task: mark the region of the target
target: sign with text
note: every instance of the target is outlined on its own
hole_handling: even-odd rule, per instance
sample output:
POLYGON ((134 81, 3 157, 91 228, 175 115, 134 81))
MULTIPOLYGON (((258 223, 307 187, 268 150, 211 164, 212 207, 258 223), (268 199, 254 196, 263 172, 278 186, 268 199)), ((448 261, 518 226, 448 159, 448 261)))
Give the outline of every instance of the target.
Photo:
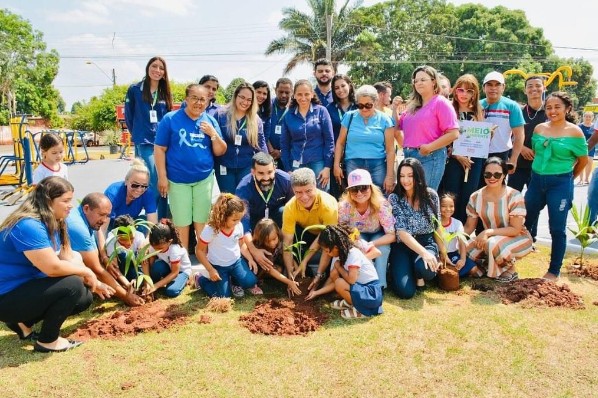
POLYGON ((493 123, 470 121, 460 121, 460 136, 453 144, 453 154, 457 155, 480 158, 486 158, 488 157, 491 134, 493 123))

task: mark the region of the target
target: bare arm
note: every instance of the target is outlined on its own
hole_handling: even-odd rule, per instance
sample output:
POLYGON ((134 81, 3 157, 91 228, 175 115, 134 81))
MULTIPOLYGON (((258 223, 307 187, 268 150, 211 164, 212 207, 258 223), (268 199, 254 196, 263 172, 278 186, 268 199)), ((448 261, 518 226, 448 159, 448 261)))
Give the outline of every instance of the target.
POLYGON ((24 254, 29 261, 38 269, 50 277, 59 277, 72 275, 76 275, 82 277, 85 284, 89 286, 94 291, 98 282, 98 281, 94 273, 88 268, 75 265, 69 262, 70 261, 61 260, 53 249, 49 247, 41 249, 31 250, 24 251, 24 254))
POLYGON ((394 167, 396 154, 395 149, 394 127, 390 127, 385 130, 384 134, 384 138, 386 155, 386 175, 384 183, 384 187, 386 194, 390 194, 394 188, 396 179, 394 167))
MULTIPOLYGON (((511 151, 511 155, 509 159, 509 163, 516 167, 518 158, 524 145, 525 134, 524 133, 524 126, 520 126, 512 129, 513 141, 513 147, 511 151)), ((514 168, 508 173, 512 174, 514 172, 514 168)))
POLYGON ((449 129, 441 136, 432 142, 431 143, 420 146, 420 155, 426 156, 432 152, 447 146, 449 145, 459 137, 459 129, 449 129))
POLYGON ((154 158, 158 179, 158 192, 162 197, 166 197, 168 193, 168 181, 167 177, 165 155, 167 148, 159 145, 154 145, 154 158))
POLYGON ((283 256, 283 260, 286 271, 289 276, 293 274, 293 255, 291 251, 287 250, 293 243, 293 235, 283 232, 283 243, 284 247, 283 256))
POLYGON ((333 173, 336 180, 340 183, 340 182, 344 176, 340 165, 344 155, 344 149, 346 144, 347 132, 347 127, 341 126, 338 139, 337 139, 335 148, 334 161, 333 173))

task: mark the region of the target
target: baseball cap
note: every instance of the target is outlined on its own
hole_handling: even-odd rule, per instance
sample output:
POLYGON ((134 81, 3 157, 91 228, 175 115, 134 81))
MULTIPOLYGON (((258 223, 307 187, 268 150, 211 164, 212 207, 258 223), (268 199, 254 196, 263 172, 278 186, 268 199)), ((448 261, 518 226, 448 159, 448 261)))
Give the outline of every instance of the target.
POLYGON ((503 74, 499 72, 495 71, 489 73, 485 76, 483 81, 483 85, 490 81, 497 81, 501 84, 505 84, 505 82, 503 74))
POLYGON ((355 186, 368 185, 372 185, 372 181, 370 173, 366 170, 362 169, 354 169, 348 176, 348 184, 347 188, 351 188, 355 186))

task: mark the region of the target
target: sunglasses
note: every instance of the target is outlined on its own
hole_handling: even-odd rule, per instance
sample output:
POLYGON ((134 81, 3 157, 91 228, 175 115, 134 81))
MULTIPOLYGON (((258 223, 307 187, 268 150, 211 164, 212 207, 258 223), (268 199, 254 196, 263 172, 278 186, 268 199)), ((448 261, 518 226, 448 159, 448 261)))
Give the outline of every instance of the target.
POLYGON ((464 94, 466 93, 470 95, 474 95, 474 90, 472 89, 457 88, 455 91, 459 94, 464 94))
POLYGON ((373 103, 369 103, 365 104, 357 103, 356 105, 358 109, 362 110, 363 108, 368 109, 368 110, 373 108, 374 106, 374 104, 373 103))
POLYGON ((132 183, 131 186, 132 189, 140 189, 138 188, 144 189, 144 190, 148 188, 148 185, 139 184, 135 183, 132 183))
POLYGON ((359 192, 366 192, 369 190, 370 186, 368 185, 360 185, 356 186, 349 188, 348 189, 350 193, 354 193, 355 194, 359 192))
POLYGON ((483 175, 485 179, 491 179, 489 178, 500 179, 503 175, 503 173, 499 172, 493 172, 495 173, 488 172, 484 172, 483 175))

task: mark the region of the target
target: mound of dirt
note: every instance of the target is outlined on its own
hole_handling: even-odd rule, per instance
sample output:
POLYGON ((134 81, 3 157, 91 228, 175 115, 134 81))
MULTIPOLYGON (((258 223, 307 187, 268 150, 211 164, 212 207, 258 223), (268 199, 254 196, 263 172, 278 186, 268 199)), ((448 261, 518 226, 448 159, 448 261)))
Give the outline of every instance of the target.
POLYGON ((313 302, 301 302, 297 300, 283 300, 271 299, 266 301, 258 301, 254 309, 251 313, 240 317, 240 323, 253 333, 268 335, 305 335, 316 330, 327 320, 327 316, 319 311, 313 302))
MULTIPOLYGON (((568 268, 569 273, 573 274, 580 277, 590 278, 598 281, 598 265, 594 263, 584 264, 583 266, 579 266, 579 261, 577 260, 573 265, 568 268)), ((584 263, 588 263, 585 260, 584 263)))
POLYGON ((565 284, 559 285, 551 281, 538 278, 532 279, 521 279, 504 286, 498 287, 494 290, 500 297, 503 303, 507 304, 516 303, 520 303, 525 307, 562 307, 574 309, 581 309, 585 308, 582 298, 570 290, 569 286, 565 284))
POLYGON ((89 321, 80 327, 72 334, 68 337, 83 341, 96 338, 107 339, 113 339, 122 337, 128 335, 133 335, 148 331, 160 331, 168 328, 172 325, 184 323, 188 315, 183 309, 181 305, 168 305, 162 301, 156 301, 142 306, 132 308, 122 311, 117 311, 108 317, 89 321))

